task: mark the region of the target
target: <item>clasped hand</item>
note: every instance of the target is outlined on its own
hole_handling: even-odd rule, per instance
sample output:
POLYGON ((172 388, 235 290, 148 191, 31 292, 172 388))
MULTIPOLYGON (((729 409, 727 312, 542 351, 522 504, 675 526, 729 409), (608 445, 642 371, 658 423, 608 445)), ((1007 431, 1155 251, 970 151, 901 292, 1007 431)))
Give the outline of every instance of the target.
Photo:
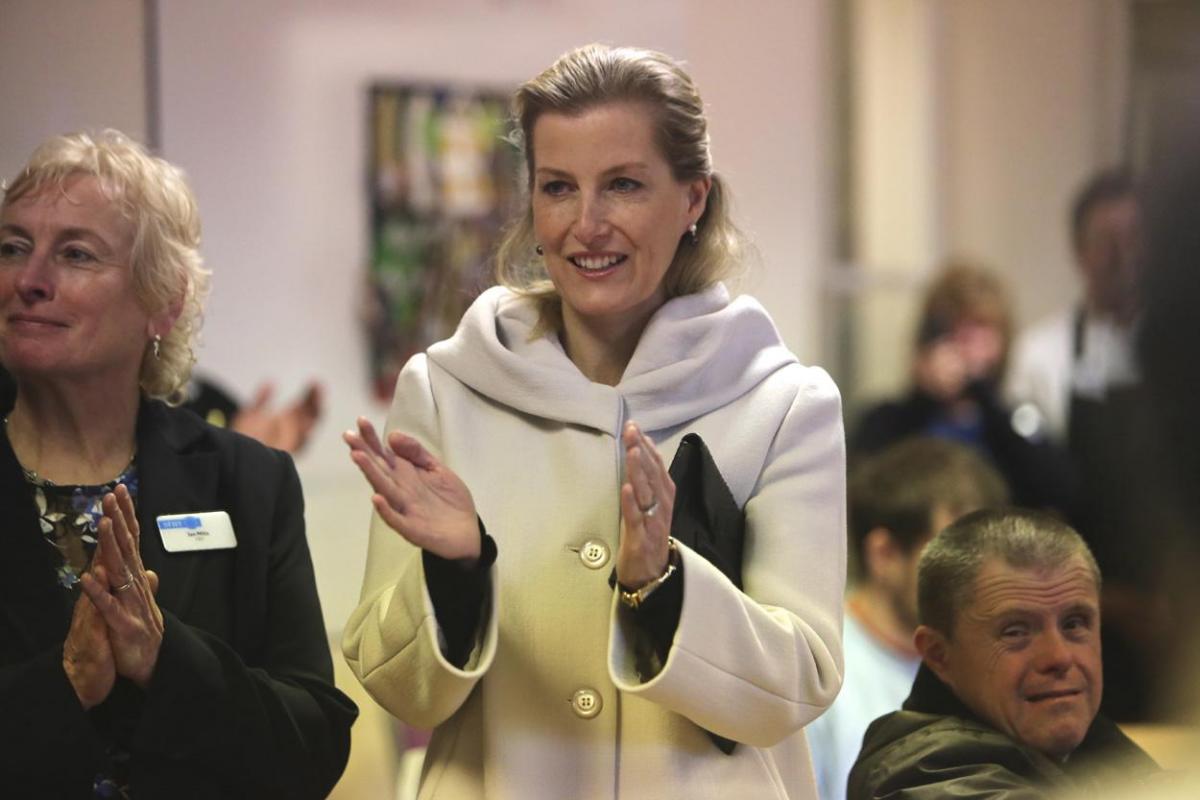
POLYGON ((145 688, 153 675, 163 637, 163 617, 155 599, 159 580, 155 572, 145 569, 140 556, 140 532, 131 496, 124 485, 103 498, 98 540, 89 570, 81 576, 83 595, 77 600, 63 654, 64 669, 84 708, 90 708, 106 699, 119 675, 145 688))
POLYGON ((620 492, 622 522, 616 569, 619 583, 627 588, 636 589, 660 577, 666 570, 669 558, 668 543, 673 515, 675 486, 655 445, 633 421, 626 424, 622 432, 622 442, 625 452, 625 475, 620 492))

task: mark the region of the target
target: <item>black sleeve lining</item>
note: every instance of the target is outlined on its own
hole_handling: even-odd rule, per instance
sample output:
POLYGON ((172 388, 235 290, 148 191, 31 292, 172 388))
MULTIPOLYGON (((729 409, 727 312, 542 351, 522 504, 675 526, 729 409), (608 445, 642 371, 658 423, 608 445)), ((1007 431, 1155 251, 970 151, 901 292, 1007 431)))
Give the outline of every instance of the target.
POLYGON ((497 557, 497 548, 494 540, 487 534, 483 521, 479 520, 481 543, 480 557, 472 567, 464 567, 455 561, 442 558, 427 551, 421 551, 427 585, 437 621, 443 636, 443 656, 460 670, 465 666, 474 647, 490 588, 491 568, 497 557))

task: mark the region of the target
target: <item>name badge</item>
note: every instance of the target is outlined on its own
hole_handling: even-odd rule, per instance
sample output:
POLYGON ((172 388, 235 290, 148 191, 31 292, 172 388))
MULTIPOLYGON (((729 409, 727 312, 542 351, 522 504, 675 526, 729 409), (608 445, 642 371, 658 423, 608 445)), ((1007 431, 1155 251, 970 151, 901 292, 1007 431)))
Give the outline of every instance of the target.
POLYGON ((157 516, 157 523, 164 549, 169 553, 208 550, 229 549, 237 547, 236 538, 229 515, 222 511, 188 514, 157 516))

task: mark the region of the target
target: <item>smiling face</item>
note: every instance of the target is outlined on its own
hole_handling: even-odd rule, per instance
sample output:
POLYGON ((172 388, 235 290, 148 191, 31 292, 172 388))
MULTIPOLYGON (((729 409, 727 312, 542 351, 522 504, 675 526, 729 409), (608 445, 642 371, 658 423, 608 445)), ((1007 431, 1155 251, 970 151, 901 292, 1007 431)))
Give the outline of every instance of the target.
POLYGON ((141 361, 152 333, 165 334, 170 322, 147 314, 135 295, 130 257, 134 229, 102 191, 96 177, 78 176, 67 179, 61 190, 53 185, 6 205, 0 215, 0 358, 17 378, 101 378, 136 384, 141 361))
POLYGON ((927 627, 918 628, 917 645, 929 666, 975 714, 1013 739, 1054 758, 1065 758, 1080 744, 1097 712, 1102 694, 1102 681, 1098 594, 1093 576, 1083 559, 1076 557, 1055 570, 1017 569, 996 558, 985 561, 976 579, 971 603, 958 614, 952 640, 927 627))
POLYGON ((547 270, 562 300, 563 320, 568 339, 573 326, 587 325, 620 334, 639 330, 665 299, 663 280, 688 229, 703 213, 710 183, 706 177, 689 182, 677 181, 654 139, 653 113, 644 103, 617 102, 595 106, 575 116, 549 112, 541 115, 532 128, 533 182, 531 192, 535 238, 543 249, 547 270))

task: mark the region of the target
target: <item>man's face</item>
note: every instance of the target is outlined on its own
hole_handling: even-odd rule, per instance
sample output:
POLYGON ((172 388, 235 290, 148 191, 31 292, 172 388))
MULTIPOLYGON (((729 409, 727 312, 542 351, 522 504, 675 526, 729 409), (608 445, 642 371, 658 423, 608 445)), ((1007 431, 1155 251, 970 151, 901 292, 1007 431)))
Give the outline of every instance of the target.
POLYGON ((1099 604, 1096 583, 1082 558, 1077 557, 1050 571, 1013 568, 997 558, 985 562, 976 579, 971 604, 959 612, 951 641, 932 631, 940 645, 920 648, 930 667, 975 714, 1016 741, 1054 758, 1065 758, 1079 745, 1098 710, 1102 692, 1099 604))
POLYGON ((1128 320, 1137 312, 1137 273, 1139 232, 1138 209, 1135 198, 1130 196, 1103 202, 1091 209, 1084 219, 1076 251, 1076 258, 1086 285, 1089 303, 1094 310, 1128 320))

